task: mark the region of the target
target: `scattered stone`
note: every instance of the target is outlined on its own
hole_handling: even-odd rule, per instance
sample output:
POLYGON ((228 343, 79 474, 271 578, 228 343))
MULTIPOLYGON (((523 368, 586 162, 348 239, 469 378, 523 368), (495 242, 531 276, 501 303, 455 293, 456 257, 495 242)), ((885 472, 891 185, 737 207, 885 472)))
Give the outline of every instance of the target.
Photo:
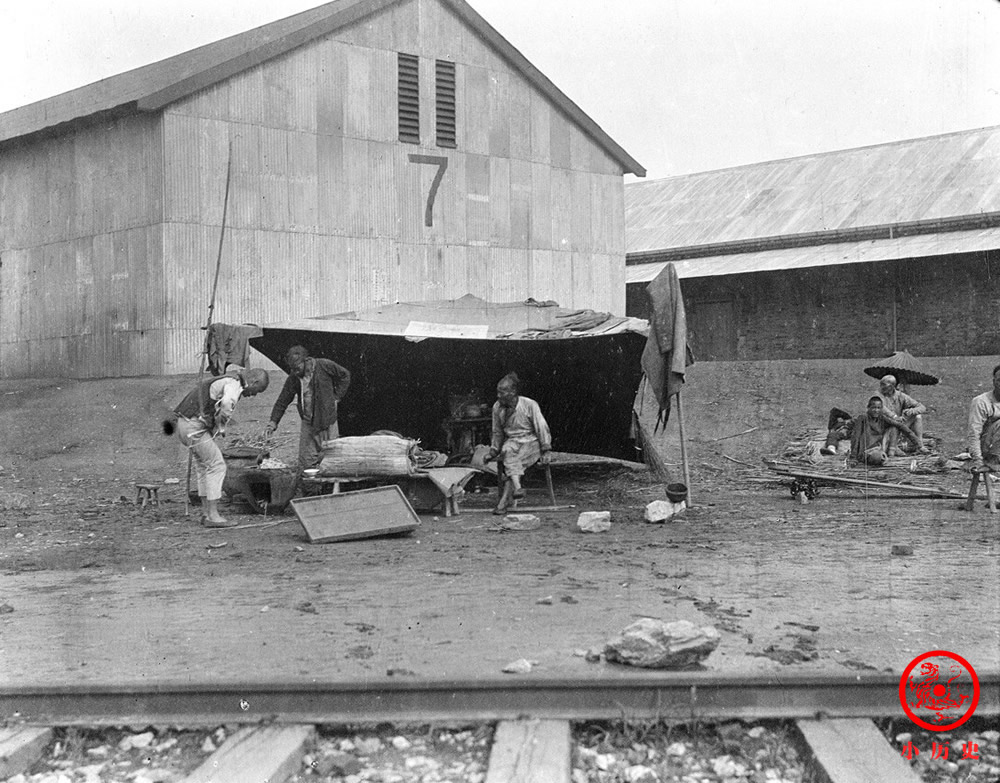
POLYGON ((87 755, 97 758, 106 758, 110 753, 110 748, 105 745, 96 747, 85 750, 87 755))
POLYGON ((591 648, 586 650, 584 654, 585 659, 589 662, 599 662, 602 658, 603 653, 603 649, 591 648))
POLYGON ((633 765, 625 769, 624 774, 625 778, 628 783, 659 783, 660 778, 652 768, 642 765, 633 765))
POLYGON ((578 528, 583 532, 592 533, 606 532, 611 526, 611 515, 610 511, 591 511, 580 513, 577 523, 578 528))
POLYGON ((318 776, 325 777, 338 776, 342 777, 359 774, 364 767, 359 760, 351 754, 343 752, 334 752, 315 761, 313 768, 318 776))
POLYGON ((747 735, 753 739, 757 739, 764 735, 766 731, 765 727, 759 726, 755 726, 748 731, 747 735))
POLYGON ((180 483, 180 478, 168 478, 164 479, 163 483, 169 485, 175 485, 180 483))
POLYGON ((378 753, 383 747, 382 742, 377 738, 363 738, 355 740, 355 746, 358 753, 363 756, 369 756, 378 753))
POLYGON ((166 769, 145 769, 134 777, 134 783, 164 783, 175 780, 175 773, 166 769))
POLYGON ((722 636, 714 627, 706 626, 699 628, 689 621, 684 620, 668 622, 652 618, 642 618, 627 627, 617 636, 605 643, 604 654, 608 661, 646 668, 683 668, 702 662, 718 645, 722 636))
POLYGON ((908 545, 893 545, 891 548, 891 554, 898 556, 911 556, 914 552, 913 547, 908 545))
POLYGON ((667 747, 666 752, 668 756, 679 757, 684 756, 688 750, 683 742, 674 742, 667 747))
POLYGON ((546 597, 538 599, 535 604, 544 605, 553 605, 553 596, 546 596, 546 597))
POLYGON ((531 514, 506 514, 500 523, 500 527, 507 530, 533 530, 541 527, 541 521, 539 517, 531 514))
POLYGON ((153 741, 155 736, 152 732, 144 732, 142 733, 125 736, 118 744, 119 749, 123 751, 128 751, 135 748, 148 748, 153 741))
POLYGON ((409 749, 412 745, 412 743, 404 737, 401 736, 397 736, 392 738, 391 742, 394 748, 398 750, 405 750, 409 749))
POLYGON ((530 672, 535 665, 537 665, 537 661, 531 661, 523 658, 511 662, 505 665, 501 670, 504 673, 524 674, 530 672))
POLYGON ((908 732, 904 732, 896 735, 896 742, 904 745, 912 740, 912 734, 908 732))
POLYGON ((651 502, 646 506, 645 513, 645 520, 649 523, 664 523, 673 519, 686 509, 686 501, 675 503, 670 501, 656 500, 651 502))
POLYGON ((217 748, 216 744, 213 742, 211 737, 206 737, 204 741, 201 746, 201 751, 206 754, 215 752, 217 748))
POLYGON ((13 613, 16 610, 11 605, 4 603, 0 605, 0 615, 13 613))

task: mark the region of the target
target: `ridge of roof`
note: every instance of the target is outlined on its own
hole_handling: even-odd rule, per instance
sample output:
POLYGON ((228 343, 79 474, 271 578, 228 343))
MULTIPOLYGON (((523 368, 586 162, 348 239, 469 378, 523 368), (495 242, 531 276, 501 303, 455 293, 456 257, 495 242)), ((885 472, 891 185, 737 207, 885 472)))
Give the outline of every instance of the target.
POLYGON ((660 183, 741 170, 765 167, 770 165, 833 156, 873 149, 883 149, 942 139, 955 136, 968 135, 986 132, 1000 131, 1000 124, 943 133, 929 136, 914 137, 887 142, 882 142, 853 147, 772 159, 719 168, 666 176, 639 182, 626 183, 626 188, 635 188, 654 185, 660 183))
MULTIPOLYGON (((192 49, 5 112, 0 113, 0 143, 49 130, 91 117, 126 108, 134 112, 154 111, 249 68, 260 64, 405 0, 334 0, 325 4, 192 49)), ((644 177, 645 169, 464 0, 440 0, 502 57, 629 173, 644 177)))

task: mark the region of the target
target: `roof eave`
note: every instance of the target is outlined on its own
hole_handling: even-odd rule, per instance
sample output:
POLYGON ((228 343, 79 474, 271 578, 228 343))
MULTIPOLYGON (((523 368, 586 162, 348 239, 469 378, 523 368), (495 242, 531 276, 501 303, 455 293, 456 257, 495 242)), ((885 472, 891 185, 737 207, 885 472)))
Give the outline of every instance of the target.
POLYGON ((275 40, 265 43, 172 84, 168 87, 140 98, 137 102, 138 109, 148 111, 157 110, 249 69, 381 11, 406 0, 360 0, 355 3, 316 22, 309 24, 275 40))
POLYGON ((646 177, 646 169, 609 136, 600 126, 538 69, 515 47, 497 31, 464 0, 441 0, 461 19, 478 33, 483 40, 499 52, 515 69, 519 71, 577 125, 623 167, 623 173, 630 173, 640 177, 646 177))

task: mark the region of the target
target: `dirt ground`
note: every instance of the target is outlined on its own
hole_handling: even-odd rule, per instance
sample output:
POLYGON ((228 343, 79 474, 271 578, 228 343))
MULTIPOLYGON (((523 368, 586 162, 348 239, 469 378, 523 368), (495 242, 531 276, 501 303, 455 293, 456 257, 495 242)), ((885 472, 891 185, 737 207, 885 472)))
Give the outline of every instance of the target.
MULTIPOLYGON (((832 405, 859 412, 877 384, 862 374, 863 361, 761 363, 706 363, 692 366, 682 398, 693 506, 681 521, 649 526, 641 516, 647 501, 663 498, 663 485, 650 473, 619 468, 554 466, 556 493, 565 510, 538 512, 541 528, 523 531, 498 531, 489 495, 468 494, 459 517, 424 514, 414 535, 310 546, 294 514, 264 518, 235 507, 223 511, 249 528, 207 531, 183 511, 186 452, 159 431, 161 417, 188 390, 192 377, 81 381, 63 380, 0 381, 0 686, 71 683, 332 680, 493 678, 514 658, 538 662, 529 677, 637 675, 637 670, 584 660, 579 651, 596 647, 642 615, 715 625, 723 641, 705 664, 711 672, 901 671, 914 656, 932 649, 951 649, 983 673, 1000 671, 1000 523, 981 506, 970 515, 954 501, 879 496, 852 489, 830 489, 804 506, 761 464, 806 429, 822 427, 832 405), (612 529, 603 534, 582 534, 574 523, 583 510, 611 510, 612 529), (168 479, 158 507, 136 507, 134 482, 168 479), (891 555, 894 544, 913 547, 910 556, 891 555)), ((925 429, 940 438, 942 454, 962 452, 968 400, 988 387, 994 357, 925 359, 943 383, 910 391, 930 408, 925 429)), ((278 388, 278 373, 265 395, 242 402, 229 437, 262 429, 278 388)), ((657 442, 659 454, 681 480, 677 412, 657 442)), ((290 412, 278 432, 289 444, 272 456, 291 457, 298 423, 290 412)), ((546 492, 535 480, 527 502, 542 505, 546 492)), ((942 480, 962 491, 968 478, 956 472, 942 480)), ((642 417, 651 427, 653 411, 646 401, 642 417)))

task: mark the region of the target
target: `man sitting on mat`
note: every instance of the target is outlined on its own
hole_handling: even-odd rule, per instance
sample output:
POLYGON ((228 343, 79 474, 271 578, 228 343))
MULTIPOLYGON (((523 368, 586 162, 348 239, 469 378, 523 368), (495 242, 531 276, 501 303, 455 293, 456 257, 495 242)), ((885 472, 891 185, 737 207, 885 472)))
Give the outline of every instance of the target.
POLYGON ((497 459, 502 466, 506 475, 501 496, 493 514, 503 514, 514 499, 524 497, 525 492, 521 485, 521 480, 525 470, 538 462, 548 464, 551 447, 551 437, 549 428, 537 402, 519 394, 519 379, 515 373, 510 373, 499 382, 497 388, 497 400, 492 407, 492 442, 486 461, 497 459))
POLYGON ((974 397, 970 407, 968 431, 968 450, 972 458, 971 471, 979 473, 1000 470, 1000 364, 993 369, 993 390, 974 397))

